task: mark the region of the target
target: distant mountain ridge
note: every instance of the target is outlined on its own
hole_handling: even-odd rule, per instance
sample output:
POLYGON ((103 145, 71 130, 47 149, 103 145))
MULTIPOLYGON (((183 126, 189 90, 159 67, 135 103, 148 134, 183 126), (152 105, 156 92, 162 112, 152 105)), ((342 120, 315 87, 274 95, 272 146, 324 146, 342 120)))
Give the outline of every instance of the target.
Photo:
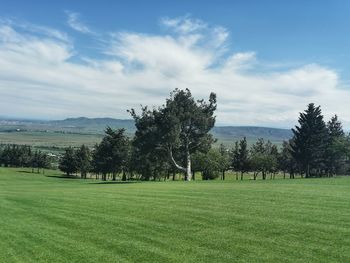
POLYGON ((67 126, 84 128, 88 127, 95 128, 98 130, 102 131, 108 126, 115 128, 124 128, 130 132, 133 132, 135 129, 134 121, 131 119, 116 119, 107 117, 105 118, 92 118, 82 117, 78 117, 76 118, 69 118, 62 120, 58 120, 50 121, 48 122, 52 125, 59 126, 67 126))
MULTIPOLYGON (((19 129, 30 131, 63 131, 77 133, 89 133, 102 134, 106 127, 109 126, 113 128, 125 128, 129 134, 134 133, 135 129, 134 121, 131 119, 97 118, 76 117, 78 118, 69 118, 62 120, 40 121, 40 120, 0 119, 0 130, 19 129)), ((263 138, 272 142, 279 144, 286 140, 290 139, 292 136, 292 132, 290 129, 286 129, 252 126, 216 126, 211 131, 215 138, 222 142, 229 144, 244 137, 251 143, 255 141, 259 138, 263 138)))

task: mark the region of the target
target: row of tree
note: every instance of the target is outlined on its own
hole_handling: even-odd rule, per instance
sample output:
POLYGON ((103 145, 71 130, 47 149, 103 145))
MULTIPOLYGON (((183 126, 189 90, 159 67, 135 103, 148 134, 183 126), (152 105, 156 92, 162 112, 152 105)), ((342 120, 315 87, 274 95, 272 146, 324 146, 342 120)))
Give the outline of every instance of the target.
POLYGON ((33 150, 31 146, 25 145, 6 144, 4 145, 0 145, 0 166, 11 167, 31 167, 33 173, 36 167, 38 173, 40 169, 48 168, 52 168, 52 158, 46 153, 41 152, 40 150, 33 150))
POLYGON ((347 172, 350 144, 336 115, 326 124, 321 113, 321 109, 310 103, 304 113, 300 113, 299 124, 293 131, 293 138, 284 144, 280 150, 269 141, 259 140, 248 148, 246 137, 235 143, 233 149, 227 149, 223 144, 217 149, 212 147, 214 140, 209 131, 215 125, 216 95, 211 93, 208 102, 194 100, 189 90, 175 90, 163 106, 151 110, 146 107, 141 107, 141 114, 137 115, 133 108, 130 112, 135 121, 136 131, 134 137, 130 140, 123 129, 115 130, 107 128, 101 143, 95 145, 92 151, 84 145, 78 149, 68 148, 60 162, 59 168, 68 174, 80 172, 83 179, 89 172, 105 180, 109 177, 115 180, 119 175, 125 180, 129 178, 146 180, 175 177, 178 172, 183 173, 185 181, 194 179, 197 172, 201 172, 203 179, 225 178, 225 171, 232 170, 236 172, 236 178, 243 178, 244 174, 251 172, 254 179, 261 175, 262 179, 266 179, 269 174, 271 179, 281 170, 284 176, 288 173, 292 179, 297 173, 304 177, 330 175, 347 172))

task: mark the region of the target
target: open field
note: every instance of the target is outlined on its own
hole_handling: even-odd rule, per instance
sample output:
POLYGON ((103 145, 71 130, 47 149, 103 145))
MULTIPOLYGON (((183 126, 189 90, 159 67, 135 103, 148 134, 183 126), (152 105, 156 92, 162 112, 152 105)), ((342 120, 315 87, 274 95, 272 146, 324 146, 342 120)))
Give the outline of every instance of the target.
MULTIPOLYGON (((133 120, 123 120, 107 118, 97 118, 93 119, 85 118, 71 118, 66 120, 56 121, 26 121, 22 120, 12 121, 0 120, 0 143, 5 144, 25 144, 33 146, 39 149, 45 150, 62 152, 64 147, 72 146, 77 147, 83 144, 91 147, 96 143, 100 142, 103 136, 105 128, 109 126, 113 128, 125 128, 129 137, 133 137, 135 129, 133 120)), ((219 126, 213 128, 212 133, 217 140, 216 146, 222 143, 231 148, 234 144, 234 142, 246 136, 249 146, 256 142, 260 137, 270 141, 280 147, 283 141, 289 139, 291 135, 291 130, 260 127, 249 127, 219 126)))
POLYGON ((100 142, 103 136, 102 134, 88 134, 52 132, 25 131, 23 132, 0 132, 0 143, 5 144, 14 144, 29 145, 39 149, 50 149, 51 152, 56 148, 60 148, 60 152, 64 150, 62 149, 69 146, 78 147, 83 144, 84 144, 92 148, 94 144, 100 142))
POLYGON ((254 181, 224 181, 168 182, 104 183, 92 180, 69 179, 61 178, 57 172, 53 171, 43 174, 32 174, 22 169, 10 169, 0 168, 0 262, 234 262, 350 262, 350 177, 342 177, 327 179, 309 179, 254 181))

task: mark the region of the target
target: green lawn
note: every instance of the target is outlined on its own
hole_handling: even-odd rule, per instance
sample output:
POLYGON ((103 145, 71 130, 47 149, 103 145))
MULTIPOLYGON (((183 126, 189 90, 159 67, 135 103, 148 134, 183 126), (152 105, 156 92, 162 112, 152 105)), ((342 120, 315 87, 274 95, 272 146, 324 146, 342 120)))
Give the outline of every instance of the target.
POLYGON ((67 179, 56 177, 55 172, 48 173, 51 177, 27 172, 22 169, 10 169, 0 168, 0 262, 259 262, 350 262, 350 177, 341 177, 328 179, 262 180, 195 182, 155 182, 103 184, 93 180, 67 179))

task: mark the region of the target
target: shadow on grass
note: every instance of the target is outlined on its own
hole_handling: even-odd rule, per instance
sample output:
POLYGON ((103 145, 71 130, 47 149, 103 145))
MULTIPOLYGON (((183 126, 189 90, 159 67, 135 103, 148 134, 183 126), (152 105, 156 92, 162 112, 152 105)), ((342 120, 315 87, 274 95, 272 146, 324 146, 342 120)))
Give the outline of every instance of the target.
POLYGON ((52 178, 65 179, 82 179, 79 177, 75 176, 59 175, 46 175, 44 176, 52 178))
POLYGON ((99 182, 92 182, 89 184, 128 184, 139 183, 141 182, 135 181, 101 181, 99 182))
POLYGON ((41 172, 38 173, 36 170, 34 172, 30 171, 22 170, 17 170, 16 172, 22 173, 35 174, 41 174, 41 172))

